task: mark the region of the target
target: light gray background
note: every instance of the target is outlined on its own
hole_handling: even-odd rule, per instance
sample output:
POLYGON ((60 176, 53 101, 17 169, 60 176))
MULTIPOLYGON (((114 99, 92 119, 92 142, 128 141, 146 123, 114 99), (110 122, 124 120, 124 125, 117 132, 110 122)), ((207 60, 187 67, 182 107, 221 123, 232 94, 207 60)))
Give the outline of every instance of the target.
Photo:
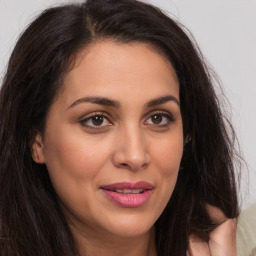
MULTIPOLYGON (((192 32, 206 58, 213 67, 221 79, 223 87, 232 107, 232 120, 235 126, 243 153, 245 159, 248 165, 248 171, 245 165, 242 169, 242 185, 240 194, 242 209, 256 202, 256 90, 256 18, 256 0, 149 0, 145 1, 157 5, 179 20, 192 32)), ((10 53, 14 46, 19 34, 39 12, 45 8, 61 3, 74 2, 81 2, 81 0, 74 1, 62 0, 0 0, 0 79, 2 79, 10 53)))

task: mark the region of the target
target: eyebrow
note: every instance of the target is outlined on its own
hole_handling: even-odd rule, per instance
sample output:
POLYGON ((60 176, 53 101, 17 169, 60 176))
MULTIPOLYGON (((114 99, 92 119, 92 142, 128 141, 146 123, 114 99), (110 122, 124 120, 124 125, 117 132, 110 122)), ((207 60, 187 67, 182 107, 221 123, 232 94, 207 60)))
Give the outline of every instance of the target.
POLYGON ((179 107, 180 105, 180 104, 179 100, 175 97, 171 95, 166 95, 168 96, 163 96, 149 101, 146 105, 147 107, 151 107, 163 104, 167 102, 171 101, 175 102, 179 107))
POLYGON ((68 109, 73 107, 79 104, 80 103, 88 102, 90 103, 102 105, 106 106, 110 106, 116 108, 120 108, 120 103, 117 101, 103 97, 83 97, 73 102, 68 108, 68 109))
MULTIPOLYGON (((103 105, 104 106, 108 106, 116 108, 120 108, 120 102, 108 98, 102 97, 96 97, 92 96, 94 97, 84 97, 77 100, 72 103, 67 109, 69 109, 81 103, 87 102, 95 104, 103 105)), ((180 105, 180 103, 177 98, 171 95, 167 95, 154 99, 150 100, 147 104, 146 102, 146 107, 151 107, 164 104, 165 103, 171 101, 175 102, 179 107, 180 105)))

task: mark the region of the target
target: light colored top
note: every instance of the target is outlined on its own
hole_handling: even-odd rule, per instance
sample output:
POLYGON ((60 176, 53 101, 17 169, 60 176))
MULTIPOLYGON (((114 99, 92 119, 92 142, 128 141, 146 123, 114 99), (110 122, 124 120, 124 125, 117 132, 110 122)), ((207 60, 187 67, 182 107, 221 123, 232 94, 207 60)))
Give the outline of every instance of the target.
POLYGON ((255 204, 243 211, 240 215, 238 219, 237 232, 237 255, 240 256, 256 256, 256 204, 255 204))

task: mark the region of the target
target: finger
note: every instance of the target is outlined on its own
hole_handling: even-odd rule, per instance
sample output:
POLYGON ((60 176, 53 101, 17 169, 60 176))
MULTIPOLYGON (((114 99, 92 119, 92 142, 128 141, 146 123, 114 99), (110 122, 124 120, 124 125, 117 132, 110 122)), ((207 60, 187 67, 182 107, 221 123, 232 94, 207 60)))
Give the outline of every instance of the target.
POLYGON ((189 238, 188 252, 187 256, 211 256, 209 247, 207 242, 206 242, 194 235, 191 235, 189 238))
POLYGON ((207 204, 206 207, 207 212, 208 212, 211 219, 213 223, 218 224, 223 222, 227 220, 228 219, 226 215, 217 207, 209 204, 207 204))
POLYGON ((236 220, 234 219, 228 219, 211 232, 210 235, 209 246, 211 253, 212 256, 236 256, 236 220))

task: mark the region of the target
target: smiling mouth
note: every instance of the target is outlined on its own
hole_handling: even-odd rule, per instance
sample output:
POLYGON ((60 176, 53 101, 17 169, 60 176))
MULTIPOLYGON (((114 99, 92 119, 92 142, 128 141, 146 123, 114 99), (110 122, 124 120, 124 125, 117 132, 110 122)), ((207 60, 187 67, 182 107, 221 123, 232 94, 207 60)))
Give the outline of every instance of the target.
POLYGON ((103 192, 106 197, 112 202, 122 207, 133 208, 139 207, 145 204, 148 200, 153 192, 154 188, 155 187, 151 184, 146 182, 140 182, 134 183, 125 182, 121 183, 118 183, 102 186, 100 188, 103 192))
POLYGON ((111 191, 122 194, 129 194, 127 195, 132 194, 140 194, 144 193, 145 190, 143 189, 115 189, 111 190, 108 191, 111 191))

